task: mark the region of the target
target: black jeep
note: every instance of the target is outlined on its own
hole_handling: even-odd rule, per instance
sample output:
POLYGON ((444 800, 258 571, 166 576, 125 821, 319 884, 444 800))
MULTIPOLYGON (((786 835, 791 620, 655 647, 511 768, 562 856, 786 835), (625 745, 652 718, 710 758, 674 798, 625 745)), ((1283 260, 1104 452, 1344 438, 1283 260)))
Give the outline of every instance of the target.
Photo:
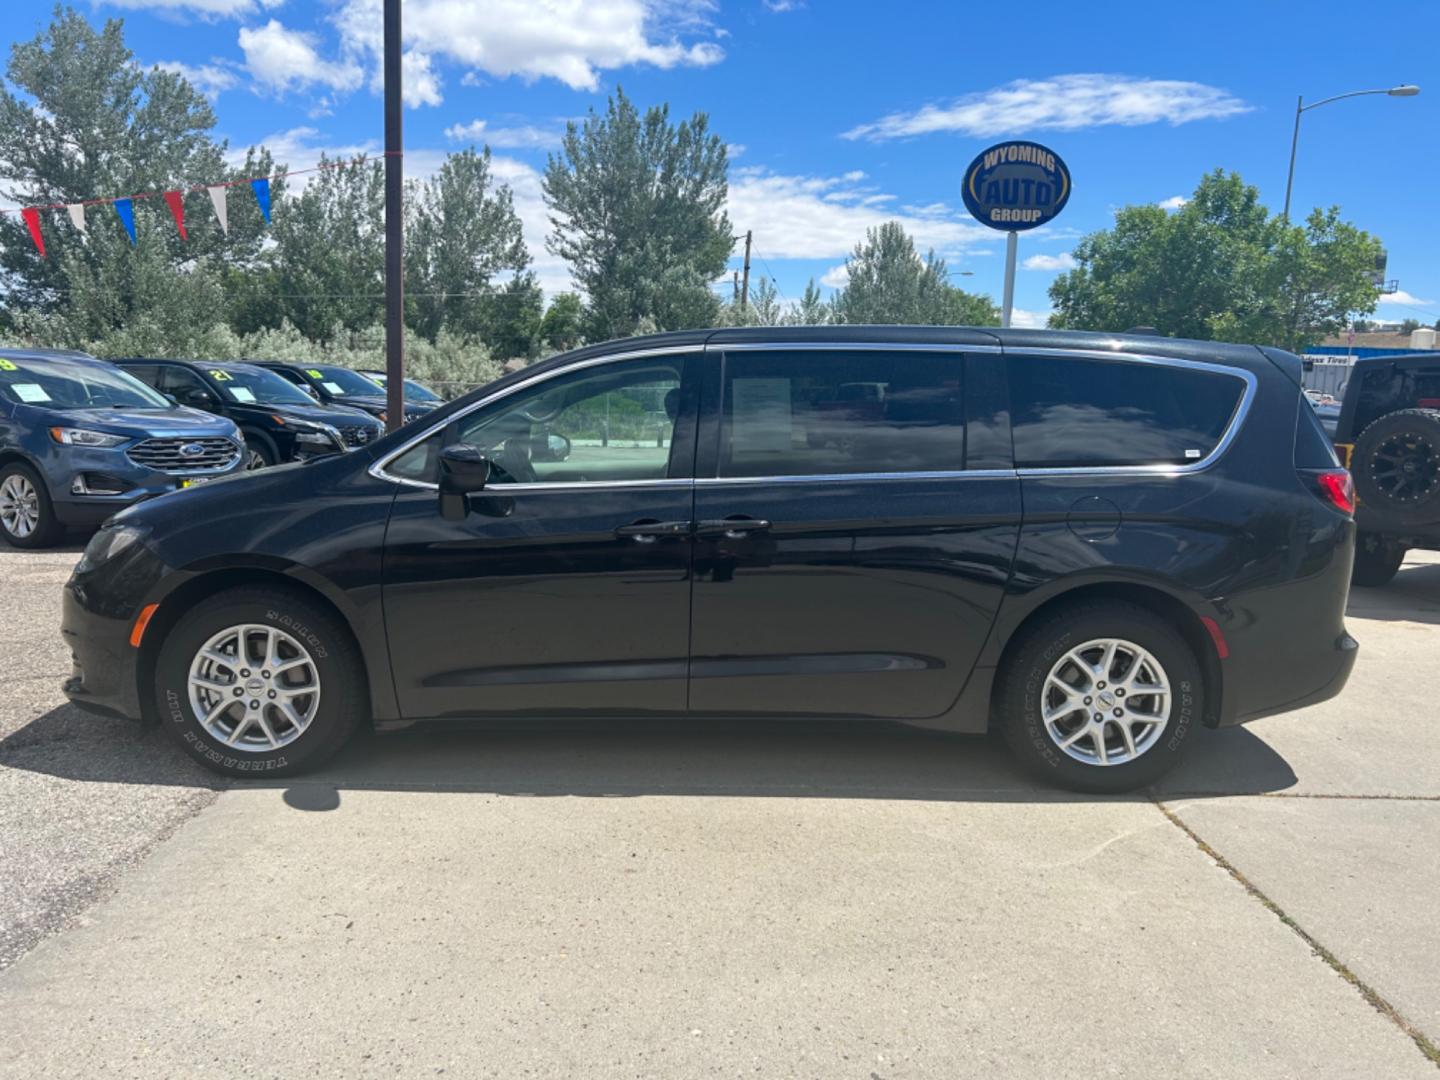
POLYGON ((1432 352, 1358 359, 1347 385, 1335 433, 1336 449, 1353 475, 1358 501, 1356 518, 1359 529, 1352 582, 1360 586, 1380 586, 1389 581, 1397 571, 1407 550, 1418 548, 1440 550, 1440 352, 1432 352))

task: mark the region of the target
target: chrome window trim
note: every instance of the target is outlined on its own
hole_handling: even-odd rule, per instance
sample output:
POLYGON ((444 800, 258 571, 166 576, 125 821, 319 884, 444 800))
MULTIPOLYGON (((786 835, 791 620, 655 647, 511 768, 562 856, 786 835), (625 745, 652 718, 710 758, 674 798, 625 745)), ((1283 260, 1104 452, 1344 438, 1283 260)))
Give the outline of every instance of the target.
POLYGON ((1258 381, 1254 373, 1243 368, 1182 358, 1103 350, 1036 347, 1018 347, 1006 352, 1006 357, 1021 360, 1026 356, 1092 359, 1141 363, 1202 371, 1241 380, 1244 388, 1226 428, 1210 453, 1196 461, 1183 464, 1042 466, 1016 467, 1015 472, 1019 477, 1075 476, 1080 474, 1102 476, 1180 476, 1204 471, 1218 462, 1236 438, 1248 415, 1258 388, 1258 381))
POLYGON ((1017 475, 1014 469, 980 469, 976 470, 939 470, 931 471, 779 475, 775 476, 753 476, 697 478, 694 482, 697 486, 718 486, 816 483, 849 483, 880 480, 935 480, 1005 478, 1014 479, 1017 475))
MULTIPOLYGON (((437 491, 439 484, 391 475, 384 470, 386 466, 421 442, 473 412, 530 386, 580 370, 626 360, 699 353, 704 351, 703 343, 668 347, 634 350, 590 358, 535 375, 478 400, 462 410, 446 418, 444 422, 427 428, 372 465, 367 471, 370 476, 404 486, 437 491)), ((628 481, 562 482, 506 485, 506 490, 555 490, 563 488, 590 487, 602 484, 643 484, 672 483, 669 478, 652 481, 628 481)), ((682 478, 680 482, 690 484, 690 478, 682 478)))
POLYGON ((385 466, 449 424, 529 386, 579 370, 625 360, 676 355, 733 351, 800 351, 804 350, 897 351, 1000 354, 1018 359, 1028 356, 1092 359, 1151 364, 1195 370, 1240 379, 1245 387, 1225 431, 1211 452, 1202 459, 1187 464, 1036 466, 1010 469, 734 477, 672 478, 637 481, 572 481, 504 485, 495 492, 572 491, 578 489, 762 483, 854 482, 867 480, 1072 476, 1083 474, 1102 476, 1179 476, 1204 471, 1218 462, 1234 441, 1247 418, 1259 385, 1255 373, 1243 368, 1197 360, 1115 350, 1042 347, 1010 347, 953 343, 875 342, 767 342, 701 343, 627 351, 590 358, 528 378, 481 399, 442 422, 422 431, 367 469, 370 476, 403 486, 438 491, 438 484, 395 476, 385 472, 385 466))

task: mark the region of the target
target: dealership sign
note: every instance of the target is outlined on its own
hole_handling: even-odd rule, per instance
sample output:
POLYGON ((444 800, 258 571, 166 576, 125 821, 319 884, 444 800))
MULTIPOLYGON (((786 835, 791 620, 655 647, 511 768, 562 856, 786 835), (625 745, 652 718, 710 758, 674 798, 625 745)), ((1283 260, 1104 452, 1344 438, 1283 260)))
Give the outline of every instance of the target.
POLYGON ((965 205, 973 216, 987 226, 1009 232, 1032 229, 1048 222, 1058 215, 1068 200, 1071 189, 1070 173, 1063 161, 1052 150, 1027 140, 999 143, 983 151, 966 170, 962 186, 965 205))

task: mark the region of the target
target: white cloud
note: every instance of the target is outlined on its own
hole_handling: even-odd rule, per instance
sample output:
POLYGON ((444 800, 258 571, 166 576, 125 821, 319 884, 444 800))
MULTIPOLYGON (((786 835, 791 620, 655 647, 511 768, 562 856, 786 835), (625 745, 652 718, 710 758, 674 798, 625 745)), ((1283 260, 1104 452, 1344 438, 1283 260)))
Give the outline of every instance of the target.
POLYGON ((514 158, 495 156, 492 160, 492 174, 496 182, 508 184, 512 191, 515 209, 522 222, 524 238, 533 262, 531 267, 547 297, 552 297, 558 292, 575 290, 567 263, 546 251, 545 239, 550 230, 549 213, 544 203, 541 173, 531 166, 514 158))
POLYGON ((1050 310, 1036 311, 1017 308, 1012 308, 1011 325, 1015 328, 1045 328, 1048 323, 1048 319, 1052 313, 1050 310))
POLYGON ((206 18, 235 17, 250 14, 260 9, 277 6, 284 0, 109 0, 111 6, 133 10, 151 10, 165 12, 192 13, 206 18))
POLYGON ((823 274, 819 280, 819 284, 829 287, 839 289, 848 285, 849 277, 848 264, 843 263, 832 267, 823 274))
MULTIPOLYGON (((601 71, 636 65, 666 68, 713 65, 723 59, 723 50, 711 40, 683 42, 682 38, 710 37, 708 17, 713 0, 487 0, 483 3, 467 3, 456 0, 407 0, 404 25, 406 44, 426 55, 446 59, 498 78, 516 76, 528 82, 551 77, 576 90, 598 90, 601 71)), ((381 48, 381 0, 344 0, 335 19, 348 53, 367 53, 378 62, 381 48)))
POLYGON ((1077 265, 1071 253, 1063 253, 1058 255, 1036 254, 1025 259, 1022 263, 1024 270, 1056 272, 1072 269, 1077 265))
POLYGON ((754 229, 756 248, 768 258, 826 259, 847 257, 864 237, 866 230, 890 221, 899 221, 922 251, 932 248, 944 256, 965 251, 994 239, 990 230, 940 204, 925 208, 887 209, 885 204, 894 197, 864 184, 865 174, 856 170, 838 177, 781 175, 759 167, 733 169, 729 189, 728 214, 737 231, 754 229))
POLYGON ((1166 199, 1160 201, 1155 205, 1168 211, 1178 210, 1184 206, 1191 200, 1186 196, 1177 194, 1166 199))
POLYGON ((959 133, 978 137, 1048 130, 1071 130, 1104 125, 1136 125, 1165 122, 1175 125, 1202 119, 1221 119, 1249 111, 1251 107, 1226 91, 1200 83, 1104 74, 1071 74, 1036 80, 1022 79, 945 103, 930 103, 916 111, 895 113, 851 129, 844 137, 876 141, 943 132, 959 133))
POLYGON ((229 67, 220 62, 198 65, 191 65, 176 61, 161 61, 154 64, 156 68, 179 75, 213 102, 224 91, 232 89, 239 84, 240 80, 236 72, 229 67))
POLYGON ((802 0, 763 0, 763 4, 765 8, 772 12, 781 13, 797 10, 805 6, 802 0))
POLYGON ((559 146, 563 134, 560 130, 525 124, 510 126, 492 127, 487 120, 477 119, 469 123, 452 125, 444 130, 446 137, 454 142, 487 144, 493 148, 518 149, 544 149, 559 146))
POLYGON ((1411 306, 1425 308, 1436 306, 1436 301, 1420 299, 1402 289, 1392 293, 1384 295, 1379 298, 1379 303, 1383 305, 1411 306))
MULTIPOLYGON (((423 105, 438 106, 442 101, 439 78, 431 68, 431 57, 425 53, 412 49, 402 55, 402 101, 406 105, 413 108, 423 105)), ((383 91, 383 74, 374 80, 377 89, 383 91)))
POLYGON ((317 48, 315 35, 287 28, 277 20, 271 19, 263 28, 240 28, 238 39, 247 68, 260 86, 276 93, 318 85, 341 91, 353 90, 363 83, 363 72, 359 65, 346 58, 331 62, 322 58, 317 48))

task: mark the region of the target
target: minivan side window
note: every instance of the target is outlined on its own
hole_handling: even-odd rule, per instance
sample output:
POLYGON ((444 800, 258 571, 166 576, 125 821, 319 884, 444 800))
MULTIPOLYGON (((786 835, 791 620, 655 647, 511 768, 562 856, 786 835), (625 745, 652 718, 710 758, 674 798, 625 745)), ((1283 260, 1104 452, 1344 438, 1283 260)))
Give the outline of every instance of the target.
POLYGON ((1016 467, 1090 467, 1192 464, 1205 458, 1215 449, 1232 419, 1246 385, 1240 377, 1159 362, 1011 355, 1008 361, 1011 389, 1013 443, 1016 467))
POLYGON ((441 441, 470 444, 483 451, 493 464, 491 484, 644 481, 689 474, 690 461, 671 463, 676 423, 679 412, 683 356, 618 361, 560 374, 512 394, 455 421, 453 431, 439 432, 397 457, 384 470, 395 477, 434 483, 441 441))
POLYGON ((725 354, 718 476, 726 477, 809 476, 950 471, 963 470, 965 448, 962 397, 963 358, 961 352, 878 350, 781 350, 769 351, 732 351, 725 354))

